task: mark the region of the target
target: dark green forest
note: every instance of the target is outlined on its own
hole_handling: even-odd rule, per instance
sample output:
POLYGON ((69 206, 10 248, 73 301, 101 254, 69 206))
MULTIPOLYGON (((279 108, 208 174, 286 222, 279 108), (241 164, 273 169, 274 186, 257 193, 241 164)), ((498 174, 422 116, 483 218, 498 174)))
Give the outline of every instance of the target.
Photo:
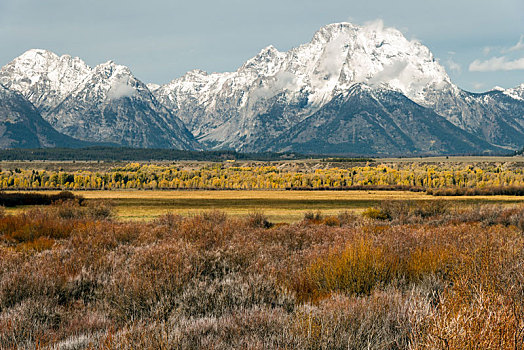
POLYGON ((221 151, 191 151, 168 149, 143 149, 119 147, 94 146, 80 149, 60 148, 24 149, 12 149, 0 150, 0 160, 39 160, 62 161, 68 160, 85 161, 145 161, 149 160, 154 161, 173 161, 184 160, 207 161, 244 160, 250 160, 269 161, 303 159, 316 157, 310 155, 308 156, 292 153, 241 153, 234 151, 225 150, 221 151))

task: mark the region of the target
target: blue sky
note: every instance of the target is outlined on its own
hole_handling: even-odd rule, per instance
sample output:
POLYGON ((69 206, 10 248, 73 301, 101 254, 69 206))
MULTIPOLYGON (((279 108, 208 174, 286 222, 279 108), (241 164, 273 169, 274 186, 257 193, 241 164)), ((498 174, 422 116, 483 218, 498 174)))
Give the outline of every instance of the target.
POLYGON ((359 0, 292 0, 198 0, 186 1, 146 0, 0 0, 0 65, 4 65, 30 48, 44 48, 60 54, 79 56, 92 66, 111 59, 118 63, 129 66, 135 75, 145 82, 165 83, 195 68, 217 72, 235 70, 245 61, 270 44, 283 51, 309 41, 317 29, 329 23, 348 21, 359 25, 381 18, 387 26, 398 28, 410 39, 416 39, 427 45, 446 68, 453 81, 466 90, 485 91, 497 85, 507 88, 524 83, 524 0, 395 0, 359 0))

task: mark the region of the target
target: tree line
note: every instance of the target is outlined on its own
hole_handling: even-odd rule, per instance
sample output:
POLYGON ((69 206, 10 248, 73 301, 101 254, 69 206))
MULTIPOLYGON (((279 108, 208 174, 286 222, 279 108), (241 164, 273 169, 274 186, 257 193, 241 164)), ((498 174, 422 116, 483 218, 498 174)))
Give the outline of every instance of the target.
POLYGON ((168 161, 187 160, 220 162, 226 160, 257 160, 261 161, 284 160, 312 158, 312 157, 294 153, 275 153, 271 152, 253 153, 241 153, 229 150, 211 151, 192 151, 169 149, 143 149, 119 147, 94 146, 80 149, 60 148, 22 149, 8 149, 0 150, 0 160, 6 160, 10 161, 19 160, 24 160, 31 161, 38 160, 61 161, 144 161, 149 160, 156 161, 160 161, 164 160, 168 161))
POLYGON ((163 165, 130 163, 124 166, 113 168, 107 171, 72 171, 25 169, 6 170, 0 171, 0 189, 52 189, 75 190, 151 189, 289 189, 343 189, 373 186, 385 188, 390 187, 420 190, 450 188, 468 188, 517 187, 524 186, 524 170, 520 167, 507 167, 503 165, 483 166, 463 165, 424 165, 420 163, 402 163, 390 165, 367 165, 344 168, 321 168, 306 170, 296 170, 275 165, 239 166, 234 163, 222 163, 203 165, 196 168, 185 168, 176 163, 163 165))

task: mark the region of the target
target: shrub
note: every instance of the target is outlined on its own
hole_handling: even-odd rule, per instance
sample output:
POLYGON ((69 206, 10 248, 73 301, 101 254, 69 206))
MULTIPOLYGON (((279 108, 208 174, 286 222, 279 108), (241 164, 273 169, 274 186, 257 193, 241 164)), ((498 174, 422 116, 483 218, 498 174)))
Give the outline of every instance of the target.
POLYGON ((95 220, 105 220, 113 218, 115 216, 114 205, 111 201, 103 201, 99 200, 97 201, 88 201, 86 207, 86 217, 95 220))
POLYGON ((188 217, 166 215, 151 222, 127 222, 100 220, 88 211, 88 203, 65 203, 0 218, 0 348, 203 348, 226 349, 232 348, 379 349, 465 348, 480 347, 523 348, 524 293, 524 236, 519 228, 524 212, 521 206, 490 206, 475 208, 442 208, 439 203, 388 203, 382 208, 392 214, 392 219, 375 222, 344 213, 336 217, 313 215, 306 221, 261 230, 258 219, 250 226, 247 219, 230 218, 220 212, 208 212, 188 217))
POLYGON ((426 305, 425 301, 416 296, 410 298, 402 295, 397 291, 391 290, 387 292, 375 292, 368 296, 353 298, 338 294, 334 294, 329 298, 314 306, 305 305, 297 309, 293 316, 291 332, 294 340, 294 348, 314 349, 406 349, 410 347, 413 334, 418 326, 414 321, 426 316, 425 311, 419 304, 426 305))
POLYGON ((350 212, 346 211, 342 212, 341 212, 337 215, 338 221, 339 221, 341 226, 346 226, 354 224, 358 221, 358 217, 354 214, 350 212))
POLYGON ((443 215, 448 213, 450 205, 448 201, 442 200, 432 200, 428 201, 418 201, 413 211, 413 214, 422 218, 429 218, 443 215))
POLYGON ((372 208, 367 208, 362 214, 362 216, 370 219, 379 220, 386 220, 390 219, 390 216, 385 212, 380 209, 372 208))
POLYGON ((34 240, 26 242, 23 243, 17 246, 17 249, 21 251, 30 251, 32 250, 37 251, 41 251, 51 249, 55 243, 55 241, 54 240, 47 237, 39 237, 34 240))
POLYGON ((9 244, 15 244, 33 241, 41 237, 56 239, 65 239, 70 235, 74 228, 74 224, 70 222, 63 222, 59 219, 51 212, 38 209, 34 209, 16 216, 9 215, 0 218, 0 239, 9 244))
POLYGON ((435 196, 493 196, 497 195, 520 196, 524 196, 524 187, 520 186, 499 186, 497 187, 469 188, 453 188, 431 189, 427 189, 427 194, 435 196))
POLYGON ((26 348, 32 343, 42 342, 45 343, 51 340, 55 331, 61 326, 64 315, 64 310, 51 300, 47 298, 41 298, 36 299, 30 298, 25 300, 9 310, 0 314, 0 343, 3 348, 18 348, 22 343, 26 348))
POLYGON ((103 220, 111 219, 114 215, 114 205, 108 201, 86 201, 82 206, 76 201, 66 200, 68 201, 59 201, 54 204, 57 216, 64 219, 80 219, 103 220))
POLYGON ((311 223, 315 223, 317 224, 321 223, 322 219, 322 215, 320 211, 316 211, 318 212, 306 212, 304 215, 304 221, 311 223))
POLYGON ((156 225, 160 226, 164 226, 170 229, 173 229, 179 226, 183 220, 183 218, 179 215, 171 213, 167 213, 156 218, 153 223, 156 225))
POLYGON ((420 222, 423 219, 439 217, 448 213, 449 209, 449 205, 447 201, 440 200, 420 201, 412 201, 396 200, 394 201, 382 201, 376 208, 369 208, 363 212, 363 216, 371 219, 380 220, 387 220, 394 221, 398 223, 420 222))
POLYGON ((263 213, 259 212, 253 212, 248 215, 247 219, 247 223, 249 227, 256 228, 271 228, 273 225, 263 213))
POLYGON ((186 285, 182 293, 176 302, 177 306, 173 313, 187 317, 218 317, 242 309, 250 309, 256 307, 283 308, 288 311, 292 311, 294 306, 294 301, 291 295, 287 294, 273 282, 268 280, 260 275, 252 275, 244 276, 238 273, 234 273, 225 276, 219 279, 207 279, 193 281, 186 285))
POLYGON ((305 272, 308 280, 321 292, 328 294, 333 291, 345 292, 351 294, 367 294, 377 285, 388 282, 395 276, 398 268, 392 260, 385 253, 380 247, 375 246, 365 239, 350 243, 341 253, 334 252, 325 257, 317 259, 314 263, 309 266, 305 272))
POLYGON ((328 226, 341 226, 341 223, 338 217, 334 216, 328 216, 323 219, 323 223, 328 226))
POLYGON ((57 194, 43 194, 39 193, 17 192, 0 192, 0 206, 12 207, 22 205, 49 205, 55 202, 62 201, 75 201, 79 203, 83 203, 83 197, 74 195, 68 191, 62 191, 57 194))

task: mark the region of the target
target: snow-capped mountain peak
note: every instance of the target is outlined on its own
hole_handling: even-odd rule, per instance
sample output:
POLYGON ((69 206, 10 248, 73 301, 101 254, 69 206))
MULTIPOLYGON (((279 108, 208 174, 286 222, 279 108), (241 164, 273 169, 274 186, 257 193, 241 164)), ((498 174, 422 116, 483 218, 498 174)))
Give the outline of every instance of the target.
POLYGON ((101 74, 105 75, 106 78, 110 78, 113 75, 130 75, 132 74, 130 70, 127 66, 120 65, 115 63, 113 60, 110 60, 106 62, 98 65, 94 68, 94 72, 97 74, 101 74))
POLYGON ((50 51, 39 49, 33 49, 26 52, 5 66, 0 71, 0 83, 12 90, 19 92, 37 107, 39 108, 44 115, 59 104, 62 100, 84 80, 90 75, 91 71, 90 67, 78 57, 72 57, 68 55, 59 56, 50 51))
POLYGON ((429 49, 417 41, 406 39, 399 30, 391 28, 384 28, 382 22, 374 22, 364 26, 358 26, 348 23, 341 23, 331 24, 322 28, 315 34, 311 43, 302 46, 297 49, 307 56, 317 55, 317 62, 315 72, 321 80, 338 79, 337 87, 345 89, 356 83, 364 83, 372 86, 385 87, 401 92, 413 100, 420 102, 425 100, 425 90, 433 86, 451 85, 450 80, 445 70, 434 58, 429 49))
POLYGON ((13 91, 17 91, 36 106, 41 114, 56 130, 79 139, 92 142, 104 142, 139 147, 173 147, 183 149, 194 149, 200 147, 180 120, 156 100, 146 85, 133 76, 129 68, 111 61, 100 64, 92 69, 80 59, 67 55, 59 56, 49 51, 36 49, 28 51, 2 68, 0 72, 0 83, 13 91))
POLYGON ((277 50, 274 46, 271 45, 261 50, 256 56, 255 56, 247 61, 240 67, 238 71, 241 72, 247 70, 252 70, 261 71, 260 73, 265 75, 274 73, 276 69, 279 69, 279 64, 284 55, 277 50))
POLYGON ((119 65, 112 61, 108 61, 95 67, 90 81, 94 89, 105 95, 109 99, 114 100, 126 97, 130 98, 138 95, 139 94, 138 90, 147 90, 147 87, 140 83, 138 81, 132 74, 129 68, 123 65, 119 65))
POLYGON ((358 84, 364 84, 376 88, 395 90, 422 104, 429 105, 426 92, 439 88, 455 89, 444 69, 433 56, 428 48, 416 41, 407 40, 399 30, 384 27, 380 21, 363 26, 359 26, 348 23, 338 23, 327 25, 316 32, 310 42, 282 53, 271 45, 263 49, 234 72, 209 74, 199 71, 192 71, 155 90, 154 94, 165 105, 176 112, 197 138, 221 147, 238 147, 237 141, 231 141, 241 137, 232 131, 242 127, 254 130, 244 132, 246 137, 255 133, 257 115, 266 113, 277 103, 289 106, 301 105, 299 112, 281 111, 281 128, 299 122, 343 92, 358 84))
POLYGON ((161 86, 160 84, 152 83, 147 83, 146 85, 148 89, 152 92, 153 92, 160 88, 161 86))
POLYGON ((0 84, 20 93, 34 104, 45 119, 59 131, 83 140, 146 147, 200 148, 197 139, 206 147, 217 149, 229 148, 244 151, 286 150, 318 151, 319 144, 331 152, 357 152, 372 150, 388 153, 394 143, 398 152, 473 152, 492 151, 499 146, 516 149, 521 147, 524 133, 524 86, 482 94, 472 94, 460 89, 452 83, 445 70, 422 43, 408 39, 398 30, 386 27, 378 21, 361 26, 343 22, 331 24, 319 29, 309 42, 283 53, 270 45, 261 50, 234 71, 223 73, 210 73, 195 69, 165 85, 145 84, 138 80, 127 67, 108 61, 91 69, 82 60, 66 55, 60 56, 45 50, 30 50, 0 69, 0 84))
POLYGON ((504 94, 505 94, 515 99, 520 100, 524 100, 524 83, 521 85, 511 89, 508 89, 504 90, 504 94))

